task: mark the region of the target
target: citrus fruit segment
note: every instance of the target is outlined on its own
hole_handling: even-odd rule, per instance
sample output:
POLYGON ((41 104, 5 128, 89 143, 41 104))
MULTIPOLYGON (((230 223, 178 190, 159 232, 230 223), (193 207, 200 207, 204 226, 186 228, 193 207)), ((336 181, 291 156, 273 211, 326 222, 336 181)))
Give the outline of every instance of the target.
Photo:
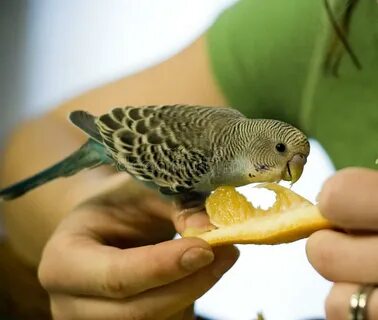
POLYGON ((257 187, 267 189, 273 191, 276 195, 276 200, 272 206, 266 210, 259 208, 255 208, 244 196, 239 193, 232 187, 219 187, 210 195, 206 201, 206 208, 211 223, 218 228, 195 236, 205 240, 212 245, 216 245, 244 243, 265 244, 277 244, 291 242, 307 237, 312 233, 320 229, 331 228, 330 224, 326 219, 322 217, 317 207, 307 200, 289 189, 274 183, 259 184, 257 187))

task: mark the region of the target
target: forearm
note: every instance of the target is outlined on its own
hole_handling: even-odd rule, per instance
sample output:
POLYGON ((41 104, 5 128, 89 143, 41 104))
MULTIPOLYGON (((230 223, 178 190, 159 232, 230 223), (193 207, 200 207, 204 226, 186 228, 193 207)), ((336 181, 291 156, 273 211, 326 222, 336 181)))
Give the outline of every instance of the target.
MULTIPOLYGON (((208 63, 204 39, 200 39, 187 49, 169 60, 157 66, 130 77, 124 78, 84 94, 63 104, 42 118, 21 125, 10 138, 8 145, 4 153, 0 179, 4 186, 24 178, 50 165, 66 156, 81 145, 85 141, 85 137, 67 121, 67 116, 70 111, 78 109, 85 109, 94 114, 106 113, 112 106, 182 103, 216 105, 224 105, 224 99, 215 84, 208 63)), ((3 206, 6 228, 10 243, 20 256, 32 264, 37 264, 43 247, 51 233, 64 215, 79 202, 94 192, 97 186, 111 171, 105 168, 83 172, 67 179, 59 179, 36 190, 13 202, 7 203, 3 206)))

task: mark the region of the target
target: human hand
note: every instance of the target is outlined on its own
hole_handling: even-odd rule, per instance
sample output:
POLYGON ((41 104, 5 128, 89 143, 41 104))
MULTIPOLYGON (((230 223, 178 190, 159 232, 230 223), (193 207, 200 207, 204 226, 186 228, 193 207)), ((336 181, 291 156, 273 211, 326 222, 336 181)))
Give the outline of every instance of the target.
MULTIPOLYGON (((338 172, 325 183, 319 195, 319 206, 322 213, 335 226, 347 231, 347 233, 333 230, 324 230, 316 232, 307 241, 307 254, 310 262, 319 273, 327 279, 335 283, 326 300, 325 309, 328 320, 341 320, 348 319, 350 298, 353 294, 357 292, 362 284, 378 284, 378 171, 358 168, 348 168, 338 172)), ((378 319, 378 290, 374 290, 368 300, 367 319, 378 319)))
POLYGON ((238 255, 237 249, 231 246, 213 249, 203 240, 192 238, 171 240, 175 233, 172 221, 181 232, 188 224, 197 226, 209 224, 206 217, 199 214, 183 220, 171 205, 164 201, 154 192, 123 176, 114 178, 103 192, 82 204, 64 219, 46 245, 39 268, 39 279, 50 295, 52 315, 56 319, 193 319, 193 302, 202 295, 219 280, 222 275, 235 263, 238 255))

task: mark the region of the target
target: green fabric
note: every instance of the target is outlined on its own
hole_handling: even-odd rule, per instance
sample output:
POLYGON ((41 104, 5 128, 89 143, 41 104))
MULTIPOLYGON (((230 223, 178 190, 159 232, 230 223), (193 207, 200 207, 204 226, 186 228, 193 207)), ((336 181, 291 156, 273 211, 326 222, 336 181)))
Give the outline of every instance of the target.
MULTIPOLYGON (((336 167, 359 166, 378 168, 374 161, 378 158, 378 3, 374 0, 360 0, 353 15, 348 39, 362 64, 362 71, 358 71, 345 51, 342 57, 338 77, 324 71, 325 54, 330 47, 330 37, 333 33, 323 2, 319 0, 242 0, 222 14, 210 29, 207 35, 209 54, 215 78, 231 106, 237 108, 251 118, 275 118, 291 123, 319 141, 330 155, 336 167)), ((345 7, 346 0, 331 1, 336 17, 345 7)))

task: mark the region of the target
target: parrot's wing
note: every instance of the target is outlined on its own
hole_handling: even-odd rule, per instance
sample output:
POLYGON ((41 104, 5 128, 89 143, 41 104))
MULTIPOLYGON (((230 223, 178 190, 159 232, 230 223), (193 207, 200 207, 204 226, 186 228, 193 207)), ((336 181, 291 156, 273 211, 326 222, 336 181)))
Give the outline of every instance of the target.
MULTIPOLYGON (((118 163, 120 167, 139 179, 152 182, 164 189, 168 188, 174 192, 183 192, 191 190, 210 170, 213 157, 213 143, 210 132, 217 133, 217 119, 229 119, 233 117, 244 117, 235 109, 176 105, 178 106, 154 106, 117 108, 106 114, 96 119, 96 123, 105 144, 113 157, 118 163)), ((224 121, 224 125, 228 122, 224 121)))
POLYGON ((76 126, 85 132, 90 137, 98 142, 102 143, 102 138, 100 133, 95 123, 95 116, 94 116, 89 113, 85 111, 77 110, 79 111, 74 111, 70 113, 69 118, 70 121, 76 126))

